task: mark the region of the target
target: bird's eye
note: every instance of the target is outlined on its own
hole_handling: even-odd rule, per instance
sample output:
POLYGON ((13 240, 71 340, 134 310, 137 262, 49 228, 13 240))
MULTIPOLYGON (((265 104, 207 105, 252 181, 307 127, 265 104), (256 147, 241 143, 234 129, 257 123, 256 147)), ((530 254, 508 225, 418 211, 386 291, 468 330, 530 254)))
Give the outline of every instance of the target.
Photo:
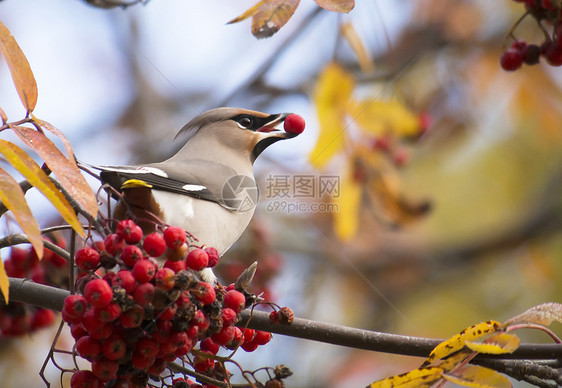
POLYGON ((246 117, 239 120, 239 124, 244 127, 247 128, 249 128, 252 124, 253 123, 252 119, 246 117))

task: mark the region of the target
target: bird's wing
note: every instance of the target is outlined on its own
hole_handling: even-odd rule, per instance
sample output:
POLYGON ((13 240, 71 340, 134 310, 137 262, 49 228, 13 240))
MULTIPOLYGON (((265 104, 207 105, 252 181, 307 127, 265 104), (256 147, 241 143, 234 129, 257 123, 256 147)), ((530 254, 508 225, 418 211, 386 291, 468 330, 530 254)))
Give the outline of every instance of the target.
POLYGON ((231 168, 206 161, 192 161, 188 162, 174 162, 158 163, 136 166, 90 166, 99 170, 101 180, 120 191, 126 182, 137 180, 145 183, 154 189, 171 192, 217 203, 226 208, 232 210, 237 209, 239 205, 237 201, 223 195, 223 187, 229 178, 236 175, 231 168))

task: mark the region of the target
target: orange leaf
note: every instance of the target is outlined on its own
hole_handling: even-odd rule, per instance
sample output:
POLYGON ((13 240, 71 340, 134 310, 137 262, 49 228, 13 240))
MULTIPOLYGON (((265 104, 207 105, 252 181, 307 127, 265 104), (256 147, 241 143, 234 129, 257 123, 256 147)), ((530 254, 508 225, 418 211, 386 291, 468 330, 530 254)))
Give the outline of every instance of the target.
POLYGON ((322 72, 317 82, 314 92, 313 98, 316 108, 320 126, 320 132, 315 146, 309 158, 311 164, 317 168, 324 167, 334 155, 343 149, 344 143, 345 125, 344 120, 352 93, 354 88, 354 81, 352 76, 336 63, 330 63, 322 72))
POLYGON ((76 232, 82 236, 86 235, 73 209, 64 196, 56 187, 45 173, 30 156, 14 144, 4 140, 0 139, 0 152, 12 166, 26 178, 30 184, 38 189, 55 207, 63 219, 71 225, 76 232))
POLYGON ((5 303, 8 304, 9 300, 9 279, 4 267, 3 261, 2 260, 0 256, 0 290, 5 300, 5 303))
POLYGON ((77 201, 87 210, 89 214, 95 217, 98 210, 96 198, 87 182, 80 172, 74 161, 66 158, 50 139, 40 132, 26 127, 18 126, 12 128, 22 141, 38 154, 46 163, 49 168, 57 177, 60 183, 72 196, 77 201))
POLYGON ((252 21, 252 34, 258 39, 270 37, 282 28, 292 16, 300 2, 300 0, 264 0, 258 10, 254 15, 252 21))
POLYGON ((348 13, 354 8, 355 4, 355 0, 314 0, 319 6, 329 11, 337 12, 342 13, 348 13))
POLYGON ((36 220, 30 210, 25 199, 24 193, 16 180, 8 173, 4 170, 0 168, 0 200, 13 214, 23 231, 27 236, 33 246, 38 257, 42 259, 43 253, 43 242, 40 230, 36 220))
POLYGON ((344 38, 345 38, 356 55, 358 59, 361 70, 366 73, 372 72, 374 69, 374 65, 372 59, 365 48, 360 38, 352 24, 348 22, 341 26, 341 31, 344 38))
POLYGON ((69 140, 65 137, 63 133, 49 123, 45 121, 37 119, 37 121, 40 125, 42 127, 46 129, 58 137, 62 142, 65 148, 66 154, 67 152, 67 157, 71 162, 75 163, 74 152, 73 148, 69 140))
POLYGON ((37 89, 37 85, 29 64, 24 54, 14 38, 4 24, 0 20, 0 51, 6 60, 13 80, 21 101, 28 112, 32 112, 36 105, 38 93, 37 89))

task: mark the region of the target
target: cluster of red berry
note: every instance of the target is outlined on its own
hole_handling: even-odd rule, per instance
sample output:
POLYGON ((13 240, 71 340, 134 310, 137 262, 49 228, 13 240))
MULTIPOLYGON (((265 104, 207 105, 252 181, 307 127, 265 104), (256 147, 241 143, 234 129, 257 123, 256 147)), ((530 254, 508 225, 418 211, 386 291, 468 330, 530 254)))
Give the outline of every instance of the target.
MULTIPOLYGON (((101 253, 93 247, 86 247, 76 252, 76 264, 82 273, 77 282, 78 293, 66 298, 62 314, 64 320, 70 324, 71 332, 76 341, 76 353, 92 363, 92 371, 75 371, 71 380, 71 387, 117 386, 145 387, 149 376, 158 376, 165 370, 167 363, 187 355, 198 342, 199 347, 190 363, 195 371, 220 381, 226 381, 228 372, 214 357, 221 347, 234 350, 239 346, 249 352, 270 341, 271 333, 248 329, 242 330, 234 325, 247 302, 245 294, 231 286, 225 288, 200 281, 196 272, 218 263, 218 254, 214 248, 196 248, 189 251, 185 231, 177 227, 169 227, 162 233, 153 233, 144 237, 141 229, 131 219, 119 222, 115 234, 109 235, 104 242, 104 249, 101 253), (91 273, 101 266, 109 271, 102 277, 91 273), (162 256, 167 260, 161 269, 156 259, 162 256)), ((187 384, 187 380, 177 380, 177 387, 200 387, 194 383, 187 384)))
MULTIPOLYGON (((65 259, 48 249, 44 250, 43 260, 39 260, 33 247, 26 248, 12 247, 10 255, 4 262, 5 270, 9 277, 30 279, 37 283, 50 285, 62 288, 68 288, 68 263, 65 259)), ((0 338, 5 337, 19 336, 53 324, 55 320, 55 313, 50 310, 16 302, 11 302, 6 305, 2 303, 0 307, 0 338)), ((63 238, 47 239, 53 242, 61 248, 65 248, 66 242, 63 238)))
POLYGON ((548 64, 555 66, 562 66, 562 24, 559 23, 562 16, 562 6, 559 1, 549 0, 513 0, 525 4, 526 11, 526 15, 531 15, 536 21, 544 32, 545 36, 545 40, 539 45, 535 44, 527 44, 523 39, 515 39, 512 45, 502 55, 500 59, 500 63, 503 69, 507 71, 514 71, 521 67, 523 63, 529 65, 534 65, 539 63, 541 56, 545 58, 548 64), (545 27, 552 26, 549 33, 545 27))

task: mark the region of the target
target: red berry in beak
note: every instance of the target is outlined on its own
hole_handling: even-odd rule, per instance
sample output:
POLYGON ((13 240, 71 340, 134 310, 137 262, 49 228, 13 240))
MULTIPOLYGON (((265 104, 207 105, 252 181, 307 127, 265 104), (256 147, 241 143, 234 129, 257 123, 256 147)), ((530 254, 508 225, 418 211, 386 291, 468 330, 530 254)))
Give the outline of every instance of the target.
POLYGON ((305 128, 305 122, 303 118, 299 115, 295 114, 290 114, 285 118, 284 123, 284 130, 289 133, 294 133, 299 134, 303 132, 305 128))

